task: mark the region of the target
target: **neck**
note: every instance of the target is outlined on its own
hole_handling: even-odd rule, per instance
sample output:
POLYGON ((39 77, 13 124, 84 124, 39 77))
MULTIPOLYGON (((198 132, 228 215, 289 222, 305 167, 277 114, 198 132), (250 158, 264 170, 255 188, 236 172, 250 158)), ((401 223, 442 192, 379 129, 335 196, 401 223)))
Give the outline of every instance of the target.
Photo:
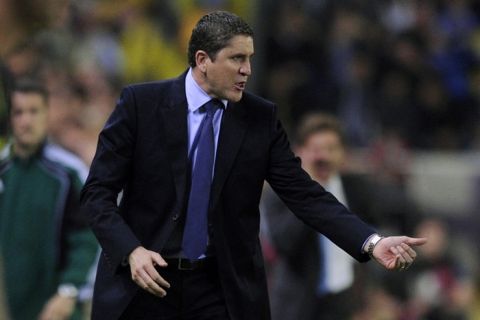
POLYGON ((308 166, 304 164, 303 163, 303 167, 307 173, 311 176, 312 179, 323 185, 327 184, 333 176, 334 175, 326 175, 318 174, 313 166, 308 166))
POLYGON ((14 142, 13 147, 13 154, 22 159, 26 159, 31 157, 34 154, 40 149, 40 145, 29 146, 27 145, 22 145, 17 142, 14 142))
POLYGON ((197 67, 193 67, 192 70, 192 76, 195 82, 196 82, 208 95, 209 93, 208 87, 205 80, 205 76, 197 67))
POLYGON ((313 179, 320 183, 322 185, 327 185, 332 179, 334 175, 333 173, 332 175, 324 176, 312 175, 313 179))

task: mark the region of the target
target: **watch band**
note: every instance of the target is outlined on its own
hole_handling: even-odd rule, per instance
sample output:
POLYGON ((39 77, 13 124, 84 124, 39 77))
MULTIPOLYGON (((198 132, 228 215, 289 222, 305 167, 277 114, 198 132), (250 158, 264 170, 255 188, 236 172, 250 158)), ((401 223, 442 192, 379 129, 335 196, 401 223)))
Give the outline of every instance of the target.
POLYGON ((377 234, 373 234, 375 235, 372 235, 369 241, 367 252, 371 259, 372 257, 373 259, 373 252, 375 247, 384 237, 377 234))

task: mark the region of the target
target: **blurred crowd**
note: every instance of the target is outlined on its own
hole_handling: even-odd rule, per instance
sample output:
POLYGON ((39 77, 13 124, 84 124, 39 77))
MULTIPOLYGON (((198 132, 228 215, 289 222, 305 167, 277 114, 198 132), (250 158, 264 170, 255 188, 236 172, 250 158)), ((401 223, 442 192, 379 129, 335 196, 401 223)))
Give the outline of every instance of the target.
POLYGON ((384 137, 394 137, 411 148, 462 150, 475 148, 479 144, 480 42, 480 30, 479 26, 480 8, 477 2, 465 0, 437 1, 311 1, 277 1, 268 9, 275 18, 262 29, 265 33, 265 80, 261 89, 265 94, 284 107, 284 116, 293 126, 304 113, 314 110, 329 111, 339 116, 346 128, 349 141, 353 146, 367 146, 384 137))
MULTIPOLYGON (((456 217, 456 211, 445 217, 435 212, 423 212, 409 196, 407 186, 411 156, 417 152, 442 152, 457 153, 478 151, 480 127, 480 5, 475 1, 461 0, 429 1, 402 0, 396 1, 285 1, 267 2, 260 16, 275 17, 258 22, 262 37, 256 48, 261 52, 258 91, 279 104, 282 120, 293 135, 300 121, 314 112, 330 113, 339 119, 344 128, 350 156, 343 171, 367 174, 377 186, 374 190, 378 215, 375 224, 387 233, 391 230, 429 237, 430 242, 420 250, 419 263, 404 274, 386 274, 371 264, 358 267, 356 281, 353 287, 360 306, 354 319, 476 319, 480 317, 478 310, 478 251, 473 243, 477 240, 468 224, 478 223, 477 210, 473 209, 466 217, 456 217)), ((282 262, 282 254, 275 251, 274 245, 267 245, 272 265, 272 282, 275 282, 275 265, 282 262)))
MULTIPOLYGON (((94 154, 98 134, 114 106, 121 87, 128 83, 158 80, 177 76, 188 67, 185 57, 187 41, 194 23, 205 13, 214 9, 227 9, 243 17, 253 26, 256 34, 253 75, 249 90, 276 102, 280 107, 280 116, 289 133, 293 133, 300 120, 314 112, 328 113, 338 118, 345 130, 346 143, 353 154, 360 149, 367 156, 350 158, 343 170, 368 173, 379 188, 374 191, 380 200, 378 212, 388 212, 392 215, 375 220, 385 231, 407 232, 413 235, 428 235, 430 243, 420 250, 419 263, 403 274, 385 274, 373 264, 357 268, 359 282, 354 287, 362 305, 353 319, 473 319, 480 317, 478 297, 478 248, 470 248, 468 235, 455 233, 449 220, 417 209, 405 190, 410 153, 417 151, 476 151, 480 146, 480 3, 472 0, 371 0, 262 0, 124 0, 0 0, 0 148, 8 142, 7 88, 17 79, 30 78, 42 82, 50 92, 49 138, 76 154, 89 166, 94 154)), ((265 239, 266 257, 270 269, 274 269, 278 256, 270 241, 265 239)))
MULTIPOLYGON (((51 138, 77 154, 88 164, 93 157, 98 133, 115 104, 120 88, 127 83, 159 80, 179 75, 187 66, 185 55, 189 33, 197 19, 219 4, 215 1, 152 1, 146 0, 108 1, 96 1, 54 0, 46 1, 24 0, 20 1, 2 0, 0 8, 0 21, 1 61, 15 79, 27 77, 37 79, 44 83, 50 93, 50 128, 51 138)), ((248 1, 236 1, 224 8, 248 15, 248 1)), ((6 134, 6 114, 4 106, 0 114, 2 135, 6 134)))

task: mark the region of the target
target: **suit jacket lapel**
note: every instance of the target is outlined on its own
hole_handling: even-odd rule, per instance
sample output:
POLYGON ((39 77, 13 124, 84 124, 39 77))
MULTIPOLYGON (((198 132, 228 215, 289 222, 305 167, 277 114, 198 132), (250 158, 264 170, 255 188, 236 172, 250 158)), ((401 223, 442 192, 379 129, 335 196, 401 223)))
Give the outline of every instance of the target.
POLYGON ((229 103, 223 115, 216 155, 214 179, 213 181, 210 208, 214 208, 216 205, 220 195, 222 188, 229 173, 242 143, 247 126, 246 117, 246 108, 239 103, 229 103))
MULTIPOLYGON (((178 197, 177 208, 178 212, 183 211, 182 205, 185 203, 185 195, 187 194, 188 154, 188 140, 187 117, 188 107, 185 92, 185 80, 186 72, 174 82, 171 93, 166 99, 161 99, 158 106, 158 114, 164 129, 164 136, 166 141, 167 151, 171 162, 176 192, 178 197)), ((223 115, 216 155, 214 179, 212 185, 211 200, 210 207, 213 208, 218 201, 221 190, 230 171, 242 143, 247 125, 245 107, 240 103, 229 103, 223 115)))
POLYGON ((163 124, 165 141, 168 155, 170 159, 176 192, 178 197, 177 208, 178 212, 181 212, 186 190, 188 166, 188 143, 187 120, 187 113, 188 107, 185 92, 185 73, 174 82, 173 87, 168 98, 163 100, 158 107, 158 113, 163 124))

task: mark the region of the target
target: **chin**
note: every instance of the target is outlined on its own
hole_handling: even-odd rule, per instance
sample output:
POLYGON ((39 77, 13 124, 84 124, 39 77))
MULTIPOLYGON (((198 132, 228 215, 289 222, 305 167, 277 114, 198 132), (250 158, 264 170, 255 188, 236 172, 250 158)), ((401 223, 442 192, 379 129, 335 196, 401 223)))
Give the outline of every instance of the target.
POLYGON ((316 179, 317 179, 325 183, 325 182, 329 180, 331 176, 330 173, 320 172, 315 172, 315 175, 316 179))
POLYGON ((225 98, 229 101, 232 102, 236 102, 240 101, 243 95, 243 92, 238 93, 236 92, 232 94, 231 94, 227 97, 225 98))

